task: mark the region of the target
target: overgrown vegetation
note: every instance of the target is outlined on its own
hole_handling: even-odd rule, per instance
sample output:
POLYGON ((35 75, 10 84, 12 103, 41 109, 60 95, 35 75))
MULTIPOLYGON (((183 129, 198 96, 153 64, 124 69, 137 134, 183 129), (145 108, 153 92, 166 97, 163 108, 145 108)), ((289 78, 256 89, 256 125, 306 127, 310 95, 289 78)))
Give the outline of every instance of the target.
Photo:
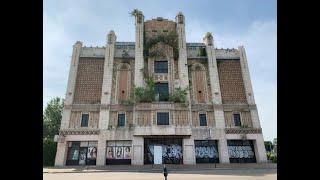
POLYGON ((145 87, 134 87, 134 101, 137 102, 150 102, 155 101, 155 83, 154 79, 153 74, 149 75, 148 71, 146 67, 146 66, 142 69, 141 70, 143 74, 145 85, 145 87))
POLYGON ((184 104, 188 103, 187 100, 187 94, 188 88, 184 88, 184 89, 180 87, 176 88, 175 88, 174 92, 170 95, 169 96, 169 101, 171 101, 177 103, 184 103, 184 104))
MULTIPOLYGON (((160 100, 156 93, 155 88, 155 83, 153 74, 149 74, 147 69, 146 66, 140 71, 142 71, 144 79, 145 85, 145 87, 134 87, 134 102, 152 102, 160 100)), ((163 99, 167 99, 172 102, 179 103, 187 104, 187 92, 190 88, 184 88, 178 87, 177 89, 176 87, 172 94, 161 94, 161 95, 163 99)))
POLYGON ((277 163, 277 155, 275 153, 271 152, 267 152, 267 158, 269 161, 270 159, 272 163, 277 163))
POLYGON ((138 15, 140 11, 137 9, 135 9, 129 13, 131 16, 137 17, 137 15, 138 15))
POLYGON ((152 49, 154 46, 160 42, 164 44, 168 45, 173 48, 173 53, 174 59, 177 59, 179 57, 178 44, 178 36, 176 32, 172 31, 169 32, 160 34, 152 38, 147 38, 149 39, 145 40, 144 49, 144 55, 147 57, 156 57, 163 56, 163 54, 162 52, 158 50, 152 49))
POLYGON ((63 99, 56 97, 50 101, 44 111, 43 116, 43 166, 53 166, 54 164, 55 156, 57 147, 57 143, 55 142, 54 141, 54 136, 60 133, 59 132, 59 131, 62 115, 61 115, 63 107, 63 99))

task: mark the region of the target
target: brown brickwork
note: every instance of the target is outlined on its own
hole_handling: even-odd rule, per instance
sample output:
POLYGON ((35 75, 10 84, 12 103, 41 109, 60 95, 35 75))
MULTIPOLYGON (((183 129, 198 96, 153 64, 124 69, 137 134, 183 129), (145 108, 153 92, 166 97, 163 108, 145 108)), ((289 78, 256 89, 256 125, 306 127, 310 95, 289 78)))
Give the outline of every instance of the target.
POLYGON ((75 88, 74 99, 74 104, 99 104, 101 100, 101 96, 102 86, 103 77, 104 59, 98 58, 80 58, 78 68, 75 88))
POLYGON ((155 36, 159 33, 167 33, 163 31, 166 31, 168 32, 172 31, 176 31, 176 23, 172 21, 166 20, 158 21, 160 20, 147 20, 144 24, 144 28, 146 37, 151 37, 155 36))
POLYGON ((225 105, 226 104, 247 103, 246 98, 243 79, 242 76, 240 62, 239 60, 220 60, 216 63, 218 64, 218 69, 220 85, 221 91, 222 101, 225 105))

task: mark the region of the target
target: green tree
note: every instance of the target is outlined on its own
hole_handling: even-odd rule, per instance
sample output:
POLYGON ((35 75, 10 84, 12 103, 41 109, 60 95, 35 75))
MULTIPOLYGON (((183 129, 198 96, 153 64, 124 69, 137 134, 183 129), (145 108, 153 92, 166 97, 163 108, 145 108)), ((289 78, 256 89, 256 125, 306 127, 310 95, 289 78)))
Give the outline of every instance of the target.
POLYGON ((47 105, 43 113, 43 166, 53 166, 54 164, 55 156, 57 147, 57 143, 55 142, 54 141, 54 135, 58 134, 62 117, 61 112, 62 114, 63 104, 63 99, 57 97, 53 99, 47 104, 47 105))
POLYGON ((63 99, 57 97, 53 99, 48 103, 43 115, 43 138, 48 138, 53 139, 55 135, 59 133, 59 130, 61 122, 63 105, 63 99))
POLYGON ((264 141, 265 147, 267 152, 268 152, 272 151, 273 147, 273 145, 271 141, 264 141))

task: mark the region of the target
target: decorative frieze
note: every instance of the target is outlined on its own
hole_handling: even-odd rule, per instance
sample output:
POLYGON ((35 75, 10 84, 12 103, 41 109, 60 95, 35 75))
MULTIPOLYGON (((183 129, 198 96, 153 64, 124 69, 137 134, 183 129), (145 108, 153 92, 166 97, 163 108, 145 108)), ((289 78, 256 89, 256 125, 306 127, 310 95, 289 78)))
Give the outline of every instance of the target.
POLYGON ((225 131, 226 134, 260 134, 262 133, 262 129, 260 128, 226 128, 225 131))
POLYGON ((100 131, 99 129, 63 129, 65 130, 60 130, 59 135, 97 135, 101 132, 100 131))

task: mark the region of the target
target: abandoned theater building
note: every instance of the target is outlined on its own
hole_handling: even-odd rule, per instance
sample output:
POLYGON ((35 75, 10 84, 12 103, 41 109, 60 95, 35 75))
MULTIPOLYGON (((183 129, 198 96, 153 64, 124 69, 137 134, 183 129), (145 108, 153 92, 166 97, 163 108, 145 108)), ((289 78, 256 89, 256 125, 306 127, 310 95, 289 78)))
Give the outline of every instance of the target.
POLYGON ((100 47, 86 47, 79 41, 74 43, 60 130, 54 139, 58 142, 55 160, 55 166, 75 165, 95 165, 99 166, 121 164, 143 165, 148 164, 188 164, 211 163, 261 163, 267 161, 263 136, 250 78, 245 49, 242 45, 235 49, 215 49, 213 34, 204 32, 203 43, 186 43, 185 20, 184 16, 180 11, 176 16, 174 21, 159 17, 155 19, 145 20, 142 12, 138 11, 134 14, 135 20, 135 42, 117 42, 115 31, 110 31, 106 37, 106 46, 100 47))

